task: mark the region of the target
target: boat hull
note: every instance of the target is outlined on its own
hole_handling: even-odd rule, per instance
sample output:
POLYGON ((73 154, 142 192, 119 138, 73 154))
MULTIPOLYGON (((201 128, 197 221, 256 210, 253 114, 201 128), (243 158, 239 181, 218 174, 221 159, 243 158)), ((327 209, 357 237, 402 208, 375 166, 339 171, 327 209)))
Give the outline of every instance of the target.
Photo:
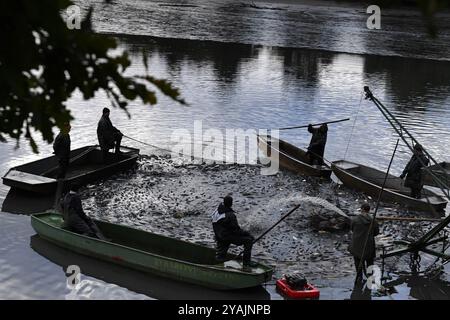
MULTIPOLYGON (((354 190, 361 191, 375 199, 378 199, 384 179, 384 172, 358 164, 342 160, 333 162, 331 167, 334 173, 344 185, 354 190)), ((398 204, 416 211, 420 211, 435 212, 441 214, 444 210, 447 204, 445 200, 430 190, 423 189, 423 198, 417 199, 409 197, 410 189, 403 186, 403 181, 399 178, 389 174, 385 188, 381 196, 381 201, 388 203, 398 204)))
POLYGON ((127 227, 99 221, 95 221, 106 237, 119 237, 123 240, 109 242, 80 235, 60 228, 62 217, 56 214, 46 213, 33 215, 31 219, 32 226, 39 236, 59 246, 75 252, 142 271, 176 280, 204 286, 215 289, 224 290, 238 289, 258 286, 271 279, 273 271, 271 268, 261 265, 246 272, 242 271, 237 260, 219 264, 206 264, 215 262, 215 250, 210 248, 158 235, 127 227), (185 255, 192 252, 186 259, 200 259, 199 263, 192 261, 180 260, 173 257, 173 250, 185 255), (128 247, 125 243, 134 243, 135 247, 128 247), (152 252, 145 250, 156 245, 152 252))
MULTIPOLYGON (((71 159, 77 159, 70 163, 65 181, 75 185, 80 186, 108 177, 118 172, 127 170, 131 168, 135 165, 139 155, 139 150, 134 148, 122 147, 123 153, 118 156, 111 154, 111 159, 106 163, 102 163, 102 152, 98 146, 89 146, 77 149, 71 151, 71 159)), ((10 169, 6 175, 2 178, 5 185, 18 189, 43 194, 51 194, 56 192, 58 182, 56 178, 58 167, 58 162, 56 157, 52 156, 10 169)))
MULTIPOLYGON (((450 189, 450 163, 446 162, 442 162, 438 165, 440 166, 433 165, 435 166, 430 166, 426 169, 433 171, 433 172, 445 187, 445 189, 450 189)), ((427 170, 422 169, 423 173, 423 181, 425 185, 427 185, 435 187, 442 187, 442 185, 440 185, 434 181, 433 177, 427 172, 427 170)))
POLYGON ((258 135, 258 146, 271 161, 279 162, 280 167, 301 175, 319 177, 330 179, 332 171, 328 166, 314 166, 307 163, 308 159, 305 151, 286 142, 269 136, 264 136, 258 135), (279 144, 277 147, 272 146, 274 142, 279 144))

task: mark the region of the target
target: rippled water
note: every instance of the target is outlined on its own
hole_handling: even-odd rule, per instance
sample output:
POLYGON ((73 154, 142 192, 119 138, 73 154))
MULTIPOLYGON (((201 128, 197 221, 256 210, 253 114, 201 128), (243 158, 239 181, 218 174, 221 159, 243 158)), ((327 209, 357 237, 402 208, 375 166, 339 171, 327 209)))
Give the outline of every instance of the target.
POLYGON ((146 35, 168 38, 176 38, 233 42, 274 46, 310 48, 362 54, 389 55, 450 60, 450 37, 449 12, 439 14, 436 19, 440 32, 439 39, 430 39, 427 34, 424 21, 419 12, 402 9, 381 8, 381 30, 370 30, 366 28, 366 21, 369 16, 366 12, 367 5, 346 3, 331 1, 303 1, 299 0, 265 1, 256 1, 257 9, 249 6, 253 1, 235 0, 191 0, 175 1, 159 0, 155 1, 141 0, 133 0, 115 1, 110 5, 101 0, 90 1, 80 0, 76 2, 86 9, 91 4, 94 8, 94 27, 100 32, 146 35))
MULTIPOLYGON (((166 148, 173 146, 172 135, 176 129, 186 129, 190 131, 195 141, 199 143, 208 128, 220 129, 225 137, 226 129, 243 129, 276 128, 351 117, 350 121, 330 125, 325 157, 330 160, 346 159, 358 161, 382 169, 386 169, 396 141, 396 135, 382 115, 371 102, 361 99, 363 85, 369 85, 375 95, 389 108, 429 151, 439 161, 449 160, 450 126, 450 63, 392 57, 364 56, 299 49, 292 49, 234 44, 128 36, 120 38, 122 46, 131 52, 134 63, 128 72, 132 74, 143 74, 141 54, 142 48, 148 49, 150 69, 153 74, 171 79, 180 89, 183 96, 190 104, 187 108, 161 96, 157 106, 151 107, 134 102, 130 105, 131 120, 120 110, 112 110, 111 120, 127 135, 166 148), (203 132, 194 132, 194 121, 202 121, 203 132)), ((102 108, 111 105, 103 94, 98 94, 93 100, 85 101, 76 93, 68 104, 74 116, 71 135, 74 147, 96 143, 96 127, 102 108)), ((3 171, 12 166, 38 157, 30 152, 28 145, 23 142, 20 150, 14 150, 13 143, 0 145, 3 171)), ((306 147, 311 137, 305 129, 281 131, 281 138, 301 147, 306 147)), ((406 147, 401 145, 393 165, 393 173, 399 173, 410 155, 406 147)), ((144 153, 156 152, 152 148, 124 139, 124 143, 141 148, 144 153)), ((43 154, 48 154, 52 147, 41 143, 39 148, 43 154)), ((203 143, 209 143, 208 137, 204 136, 203 143)))
MULTIPOLYGON (((168 2, 128 0, 107 5, 96 0, 94 22, 97 31, 123 34, 118 38, 122 48, 130 51, 133 62, 129 74, 142 74, 144 70, 141 55, 143 47, 148 52, 151 74, 171 79, 191 106, 183 107, 161 96, 158 106, 150 107, 135 102, 130 105, 131 120, 120 110, 112 110, 111 120, 127 135, 166 148, 172 146, 171 135, 175 129, 189 129, 192 133, 195 120, 202 120, 204 129, 248 129, 285 127, 350 117, 351 121, 331 125, 325 157, 330 160, 346 158, 382 169, 386 169, 396 141, 395 133, 372 103, 361 99, 363 85, 369 85, 374 93, 439 161, 450 160, 450 62, 429 59, 449 60, 450 41, 445 18, 440 20, 442 35, 436 40, 429 40, 421 31, 422 19, 403 11, 389 11, 384 18, 386 29, 375 33, 367 31, 362 8, 331 8, 289 4, 268 4, 284 10, 261 10, 244 7, 235 1, 186 1, 190 6, 168 6, 168 2), (400 17, 402 24, 393 25, 392 21, 400 17), (378 56, 374 54, 404 56, 400 57, 378 56), (185 38, 197 40, 169 39, 164 38, 185 38), (306 47, 313 49, 287 48, 306 47)), ((5 240, 0 247, 0 298, 64 298, 69 292, 65 285, 65 276, 61 266, 71 262, 61 258, 65 254, 56 248, 35 240, 30 249, 30 238, 33 234, 28 217, 1 213, 0 233, 5 240)), ((96 127, 102 108, 110 105, 104 95, 98 94, 93 100, 83 101, 78 93, 67 103, 75 118, 71 135, 73 148, 96 143, 96 127)), ((114 269, 102 285, 106 293, 102 297, 121 295, 131 298, 140 298, 144 295, 157 298, 187 298, 195 289, 164 291, 164 280, 157 290, 149 286, 136 287, 129 279, 116 279, 121 270, 114 269)), ((51 147, 38 140, 41 154, 33 154, 25 140, 16 151, 14 142, 0 144, 0 171, 3 175, 8 168, 51 154, 51 147)), ((281 138, 301 147, 308 145, 310 137, 306 130, 282 131, 281 138)), ((410 156, 402 145, 393 164, 393 172, 398 174, 410 156)), ((85 267, 92 272, 83 279, 99 279, 110 269, 105 267, 101 272, 92 267, 93 262, 88 260, 85 267)), ((347 290, 330 284, 330 290, 324 295, 330 298, 348 296, 347 290)), ((125 144, 141 148, 142 153, 150 154, 159 151, 124 139, 125 144)), ((263 299, 268 297, 265 291, 247 293, 263 299)), ((0 200, 7 194, 8 188, 0 186, 0 200)), ((198 292, 196 297, 206 297, 198 292)), ((197 142, 201 134, 194 137, 197 142)))

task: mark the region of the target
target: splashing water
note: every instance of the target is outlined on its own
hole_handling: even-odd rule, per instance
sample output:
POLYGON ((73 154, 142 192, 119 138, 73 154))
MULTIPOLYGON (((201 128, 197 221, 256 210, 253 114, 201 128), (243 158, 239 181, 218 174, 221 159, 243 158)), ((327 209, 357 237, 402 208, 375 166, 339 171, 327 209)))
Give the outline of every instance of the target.
POLYGON ((350 217, 346 214, 340 209, 326 200, 318 197, 314 197, 308 196, 302 198, 302 201, 308 202, 319 205, 331 211, 335 212, 340 215, 346 218, 348 218, 350 217))
MULTIPOLYGON (((269 203, 262 208, 255 210, 246 217, 246 226, 254 231, 266 229, 274 224, 295 205, 305 203, 305 202, 320 206, 338 214, 346 218, 350 217, 340 209, 328 201, 322 198, 310 196, 306 196, 296 193, 294 193, 286 197, 272 199, 269 203), (281 214, 275 214, 279 212, 281 214)), ((302 207, 300 207, 297 212, 294 212, 293 215, 297 214, 301 211, 302 207)))

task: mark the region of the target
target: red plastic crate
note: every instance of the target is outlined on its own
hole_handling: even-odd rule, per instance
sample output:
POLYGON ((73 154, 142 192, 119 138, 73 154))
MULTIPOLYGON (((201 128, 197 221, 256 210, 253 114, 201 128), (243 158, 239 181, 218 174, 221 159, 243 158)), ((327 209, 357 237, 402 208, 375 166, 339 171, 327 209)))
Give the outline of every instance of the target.
POLYGON ((290 287, 287 283, 285 279, 284 278, 276 281, 276 286, 279 291, 284 295, 290 298, 297 299, 318 299, 320 296, 320 291, 312 285, 308 283, 304 290, 295 290, 290 287))

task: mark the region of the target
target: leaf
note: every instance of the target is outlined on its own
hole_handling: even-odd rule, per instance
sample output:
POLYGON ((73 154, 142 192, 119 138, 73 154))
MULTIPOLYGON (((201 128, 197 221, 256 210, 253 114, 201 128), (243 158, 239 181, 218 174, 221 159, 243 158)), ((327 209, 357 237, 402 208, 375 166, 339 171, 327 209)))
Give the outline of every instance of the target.
MULTIPOLYGON (((125 70, 132 64, 127 51, 117 56, 111 56, 111 51, 117 48, 117 42, 113 37, 93 33, 92 17, 94 8, 90 6, 87 13, 81 23, 81 30, 69 29, 61 13, 74 3, 68 0, 15 0, 13 1, 0 1, 0 20, 3 26, 0 30, 0 37, 5 45, 0 48, 0 116, 8 122, 2 122, 0 128, 0 142, 7 142, 7 137, 15 139, 18 147, 20 138, 25 135, 33 151, 38 152, 37 145, 30 132, 38 131, 46 142, 51 143, 54 137, 52 129, 56 126, 61 128, 63 123, 72 119, 65 103, 78 88, 85 99, 90 99, 99 91, 105 91, 113 107, 122 108, 129 118, 128 102, 139 98, 146 104, 157 104, 157 95, 155 91, 148 89, 147 84, 159 88, 158 94, 164 94, 181 103, 185 104, 178 90, 166 79, 131 77, 124 75, 125 70)), ((144 49, 142 58, 147 73, 149 68, 147 54, 144 49)))

